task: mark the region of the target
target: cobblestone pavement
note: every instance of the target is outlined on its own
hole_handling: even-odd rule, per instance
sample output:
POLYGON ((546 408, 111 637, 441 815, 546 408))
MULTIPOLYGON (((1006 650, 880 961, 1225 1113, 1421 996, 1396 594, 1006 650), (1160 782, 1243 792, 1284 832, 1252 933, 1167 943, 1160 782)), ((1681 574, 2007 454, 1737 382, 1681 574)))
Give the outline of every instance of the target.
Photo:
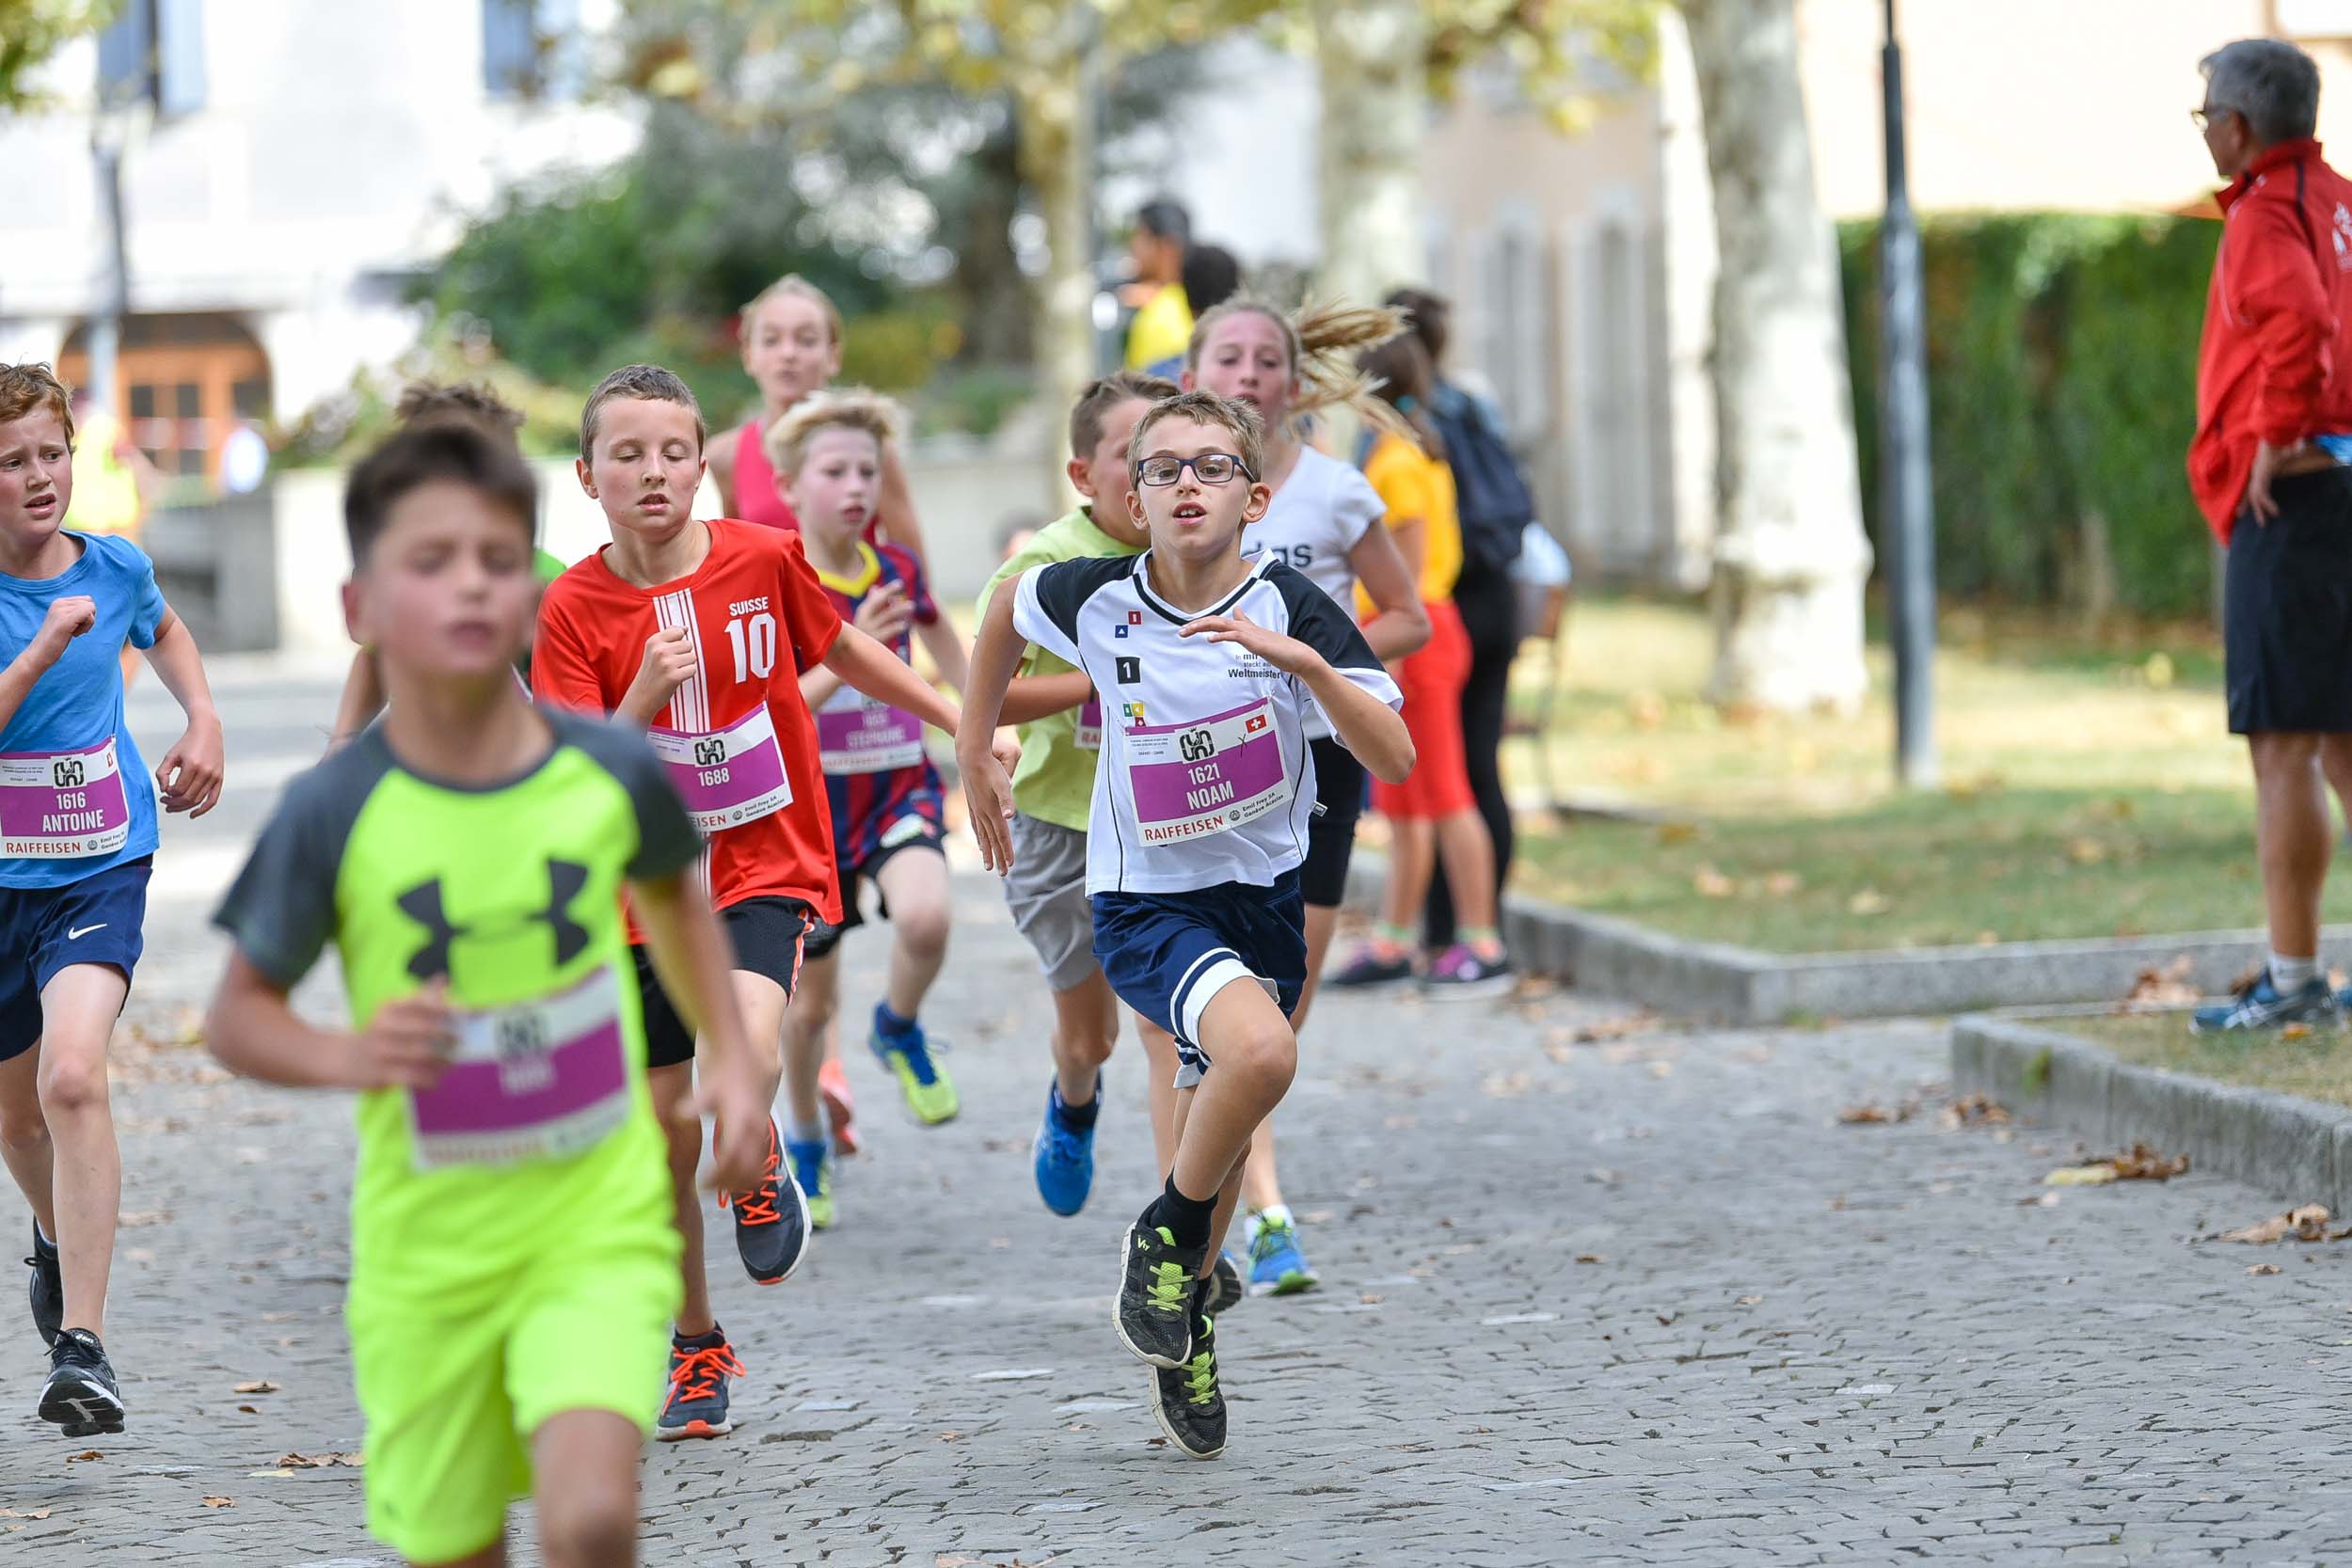
MULTIPOLYGON (((1900 1100, 1941 1076, 1943 1030, 1927 1022, 1732 1034, 1620 1029, 1624 1009, 1565 996, 1498 1008, 1333 998, 1309 1032, 1302 1078, 1283 1112, 1285 1176, 1325 1288, 1291 1302, 1249 1301, 1220 1325, 1233 1413, 1228 1455, 1197 1465, 1158 1444, 1144 1370, 1120 1352, 1105 1321, 1116 1234, 1152 1189, 1133 1042, 1116 1064, 1095 1204, 1073 1221, 1050 1216, 1032 1191, 1026 1148, 1044 1092, 1046 1001, 991 885, 961 881, 957 948, 933 1012, 965 1098, 961 1120, 926 1132, 896 1115, 880 1074, 854 1064, 872 1147, 841 1179, 842 1224, 784 1291, 755 1292, 717 1243, 722 1313, 750 1366, 735 1437, 655 1450, 644 1468, 648 1560, 719 1564, 1155 1564, 1192 1560, 1472 1564, 1892 1562, 1914 1557, 2005 1563, 2352 1561, 2339 1371, 2352 1330, 2346 1249, 2191 1246, 2189 1237, 2278 1210, 2280 1197, 2201 1178, 2036 1196, 2072 1142, 2043 1130, 1943 1129, 1934 1100, 1899 1126, 1836 1126, 1841 1103, 1900 1100)), ((199 1051, 125 1051, 118 1101, 129 1172, 111 1333, 133 1427, 88 1452, 32 1418, 40 1347, 20 1322, 0 1418, 0 1560, 12 1563, 376 1565, 388 1557, 361 1532, 358 1470, 277 1464, 360 1448, 339 1314, 350 1136, 342 1102, 222 1082, 199 1051)), ((221 951, 199 923, 280 782, 316 750, 329 688, 262 664, 224 671, 233 795, 214 820, 167 829, 135 1017, 163 1033, 208 987, 221 951)), ((148 682, 135 704, 142 740, 167 740, 170 712, 148 682)), ((851 1005, 872 994, 879 942, 851 940, 851 1005)))

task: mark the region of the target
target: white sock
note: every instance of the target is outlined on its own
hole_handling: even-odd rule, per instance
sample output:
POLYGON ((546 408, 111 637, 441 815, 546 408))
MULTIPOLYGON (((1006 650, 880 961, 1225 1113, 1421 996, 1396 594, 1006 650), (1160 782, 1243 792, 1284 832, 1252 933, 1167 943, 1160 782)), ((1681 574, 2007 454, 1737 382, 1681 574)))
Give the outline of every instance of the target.
POLYGON ((787 1117, 785 1132, 787 1140, 805 1144, 826 1140, 830 1135, 822 1119, 805 1128, 787 1117))
POLYGON ((2274 988, 2282 994, 2292 993, 2310 982, 2319 973, 2317 957, 2289 958, 2273 951, 2268 956, 2268 971, 2274 988))

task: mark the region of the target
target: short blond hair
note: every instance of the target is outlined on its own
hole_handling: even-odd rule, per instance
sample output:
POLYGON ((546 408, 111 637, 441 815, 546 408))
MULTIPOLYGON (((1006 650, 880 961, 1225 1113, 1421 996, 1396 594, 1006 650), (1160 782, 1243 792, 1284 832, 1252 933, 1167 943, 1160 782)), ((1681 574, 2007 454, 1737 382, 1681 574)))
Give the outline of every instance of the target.
POLYGON ((1263 477, 1263 423, 1255 410, 1245 403, 1231 401, 1202 390, 1192 390, 1155 402, 1138 420, 1129 445, 1130 467, 1143 460, 1149 432, 1159 423, 1182 420, 1223 429, 1233 436, 1238 456, 1253 483, 1263 477))
POLYGON ((799 274, 787 274, 769 285, 743 307, 739 314, 738 336, 739 342, 748 342, 761 310, 772 301, 788 297, 803 299, 816 306, 827 321, 831 342, 837 346, 843 342, 845 335, 843 319, 836 306, 823 290, 799 274))
POLYGON ((878 449, 886 450, 897 440, 903 421, 898 404, 888 397, 862 387, 817 392, 802 401, 771 425, 763 438, 763 450, 777 475, 788 478, 799 474, 814 436, 827 429, 846 429, 870 435, 878 449))

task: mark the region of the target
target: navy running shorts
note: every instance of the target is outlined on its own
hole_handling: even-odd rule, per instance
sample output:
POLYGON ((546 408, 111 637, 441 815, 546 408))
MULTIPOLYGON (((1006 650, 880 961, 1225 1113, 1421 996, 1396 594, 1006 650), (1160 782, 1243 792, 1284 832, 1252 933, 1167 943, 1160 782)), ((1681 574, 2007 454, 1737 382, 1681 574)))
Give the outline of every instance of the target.
POLYGON ((1093 955, 1120 1001, 1176 1037, 1181 1065, 1176 1084, 1181 1089, 1198 1085, 1211 1060, 1198 1040, 1201 1016, 1216 994, 1237 979, 1255 979, 1287 1015, 1295 1011, 1305 984, 1307 953, 1299 871, 1282 873, 1271 889, 1232 884, 1172 894, 1098 893, 1092 896, 1093 955))
POLYGON ((143 927, 152 857, 143 857, 112 866, 80 881, 55 888, 26 889, 0 888, 0 1061, 11 1059, 35 1046, 43 1032, 41 992, 59 971, 81 963, 114 967, 129 982, 143 950, 143 927))

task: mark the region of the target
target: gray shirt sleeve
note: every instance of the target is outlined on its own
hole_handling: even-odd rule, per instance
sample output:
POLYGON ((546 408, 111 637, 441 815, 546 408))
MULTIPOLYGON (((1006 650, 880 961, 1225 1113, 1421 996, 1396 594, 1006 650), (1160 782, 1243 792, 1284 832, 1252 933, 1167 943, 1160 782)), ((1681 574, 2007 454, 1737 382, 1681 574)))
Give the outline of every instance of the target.
POLYGON ((584 751, 624 785, 634 808, 640 835, 637 849, 625 870, 629 879, 651 880, 673 876, 691 866, 705 846, 665 768, 640 732, 611 721, 580 715, 549 712, 560 740, 584 751))
POLYGON ((275 984, 289 991, 309 973, 336 928, 336 890, 344 847, 363 804, 392 763, 381 733, 370 729, 328 759, 292 781, 241 871, 213 915, 213 924, 229 933, 245 958, 275 984))

